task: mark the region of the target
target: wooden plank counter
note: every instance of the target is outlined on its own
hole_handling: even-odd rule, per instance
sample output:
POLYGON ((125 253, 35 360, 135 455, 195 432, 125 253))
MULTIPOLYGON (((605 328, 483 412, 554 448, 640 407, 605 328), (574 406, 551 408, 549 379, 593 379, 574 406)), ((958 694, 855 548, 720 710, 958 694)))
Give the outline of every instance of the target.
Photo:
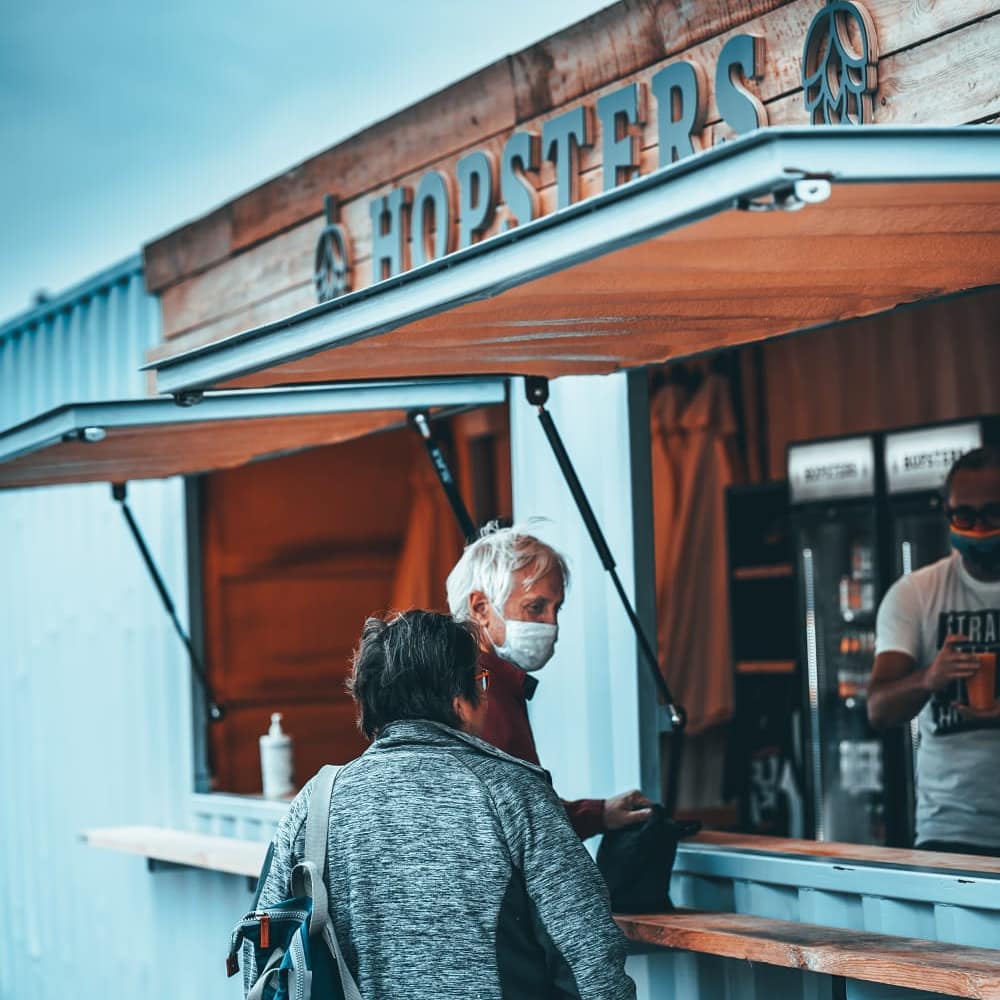
MULTIPOLYGON (((615 917, 628 939, 647 946, 675 949, 852 979, 964 997, 1000 1000, 1000 950, 976 947, 727 912, 680 910, 670 914, 615 917)), ((157 861, 257 878, 267 847, 266 843, 150 826, 133 826, 87 830, 80 836, 90 846, 134 854, 157 861)), ((819 859, 908 864, 968 870, 980 862, 982 872, 1000 872, 999 859, 979 858, 756 837, 706 833, 689 843, 707 848, 805 855, 819 859)))
POLYGON ((89 846, 136 854, 151 860, 245 876, 257 879, 269 844, 232 838, 150 826, 132 826, 88 830, 81 833, 81 839, 89 846))
POLYGON ((615 918, 622 931, 633 942, 810 971, 833 976, 969 998, 1000 998, 1000 951, 750 916, 742 914, 679 910, 669 914, 629 916, 619 915, 615 918))
POLYGON ((940 869, 1000 875, 1000 857, 987 857, 847 843, 704 831, 684 842, 681 846, 690 845, 788 855, 799 855, 821 860, 902 866, 910 868, 940 869))

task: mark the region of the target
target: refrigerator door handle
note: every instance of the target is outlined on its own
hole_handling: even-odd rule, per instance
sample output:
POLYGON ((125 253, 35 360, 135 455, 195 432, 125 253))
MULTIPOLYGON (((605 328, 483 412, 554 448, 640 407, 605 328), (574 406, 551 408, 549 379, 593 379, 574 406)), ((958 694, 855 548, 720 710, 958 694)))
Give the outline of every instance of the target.
POLYGON ((901 553, 901 567, 903 576, 908 575, 913 571, 913 548, 912 543, 908 540, 902 540, 900 545, 901 553))
POLYGON ((802 549, 803 580, 804 584, 806 640, 806 658, 810 721, 811 764, 813 773, 815 834, 818 840, 825 840, 825 822, 822 806, 822 770, 819 701, 819 652, 817 630, 814 556, 811 548, 807 547, 802 549))

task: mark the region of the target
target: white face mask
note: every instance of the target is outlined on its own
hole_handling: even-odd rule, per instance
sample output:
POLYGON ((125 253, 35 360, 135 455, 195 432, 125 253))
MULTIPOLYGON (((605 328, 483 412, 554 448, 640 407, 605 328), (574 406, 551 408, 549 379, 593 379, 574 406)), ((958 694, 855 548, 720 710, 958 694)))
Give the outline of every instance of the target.
MULTIPOLYGON (((514 620, 508 620, 506 624, 506 639, 501 645, 493 644, 496 654, 528 672, 540 670, 551 659, 558 636, 558 625, 552 624, 514 620)), ((497 613, 502 622, 502 617, 497 613)))

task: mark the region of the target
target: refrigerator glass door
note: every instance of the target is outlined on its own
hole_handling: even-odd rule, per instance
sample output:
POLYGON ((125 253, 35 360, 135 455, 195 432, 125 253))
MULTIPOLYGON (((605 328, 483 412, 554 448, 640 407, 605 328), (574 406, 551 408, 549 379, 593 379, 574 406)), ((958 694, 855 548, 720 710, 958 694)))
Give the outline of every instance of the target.
POLYGON ((949 548, 947 522, 943 514, 939 498, 935 494, 893 503, 891 513, 894 561, 892 578, 896 579, 943 557, 948 554, 949 548))
POLYGON ((878 596, 877 538, 874 505, 845 503, 801 513, 799 521, 798 556, 804 615, 804 650, 807 673, 814 822, 818 839, 877 844, 886 843, 882 740, 868 726, 865 693, 874 657, 875 624, 878 596))
MULTIPOLYGON (((892 579, 895 580, 942 558, 949 553, 948 526, 943 514, 941 501, 937 492, 893 498, 890 505, 890 516, 893 545, 892 579)), ((919 743, 919 725, 916 717, 909 723, 903 761, 906 784, 905 808, 906 812, 905 841, 911 844, 915 829, 915 807, 916 785, 915 761, 919 743)))

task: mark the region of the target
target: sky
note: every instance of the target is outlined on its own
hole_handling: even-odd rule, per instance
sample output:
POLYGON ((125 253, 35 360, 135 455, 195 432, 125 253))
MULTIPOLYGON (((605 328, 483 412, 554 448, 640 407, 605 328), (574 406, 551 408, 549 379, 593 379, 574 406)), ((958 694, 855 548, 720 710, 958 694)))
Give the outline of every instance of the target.
POLYGON ((431 2, 312 0, 282 3, 257 0, 97 0, 84 4, 64 0, 0 1, 0 323, 30 307, 38 291, 55 294, 139 251, 143 243, 192 219, 422 97, 609 4, 609 0, 437 0, 431 2))

